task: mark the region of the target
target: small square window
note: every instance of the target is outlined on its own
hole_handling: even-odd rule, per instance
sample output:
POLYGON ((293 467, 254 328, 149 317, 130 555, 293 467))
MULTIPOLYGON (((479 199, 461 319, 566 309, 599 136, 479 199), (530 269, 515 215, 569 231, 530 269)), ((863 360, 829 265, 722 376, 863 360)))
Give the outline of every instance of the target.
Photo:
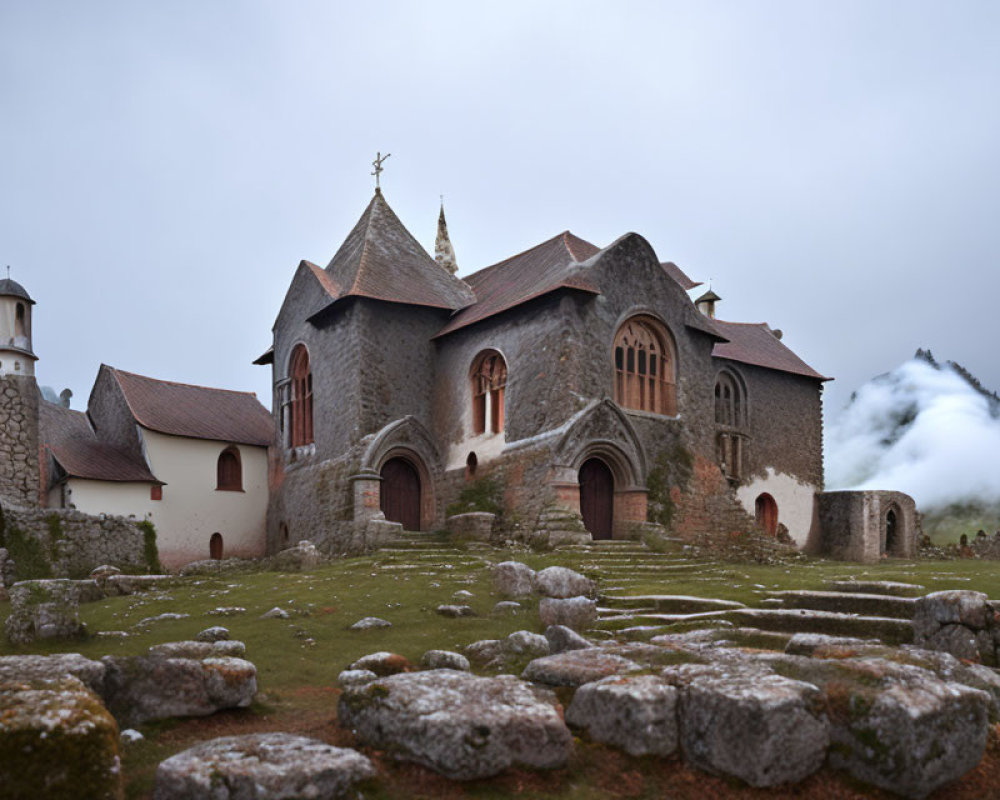
POLYGON ((152 501, 162 501, 162 485, 152 485, 150 491, 150 496, 152 501))

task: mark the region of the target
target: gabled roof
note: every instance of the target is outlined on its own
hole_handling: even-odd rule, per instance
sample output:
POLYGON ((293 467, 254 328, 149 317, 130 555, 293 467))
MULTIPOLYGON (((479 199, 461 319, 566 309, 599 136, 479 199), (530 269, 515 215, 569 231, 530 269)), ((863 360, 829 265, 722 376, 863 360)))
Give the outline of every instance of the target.
POLYGON ((457 313, 437 335, 442 336, 502 312, 527 301, 561 288, 571 288, 598 295, 600 289, 582 274, 579 265, 599 252, 599 248, 566 231, 526 251, 470 275, 464 279, 475 293, 476 302, 457 313))
POLYGON ((703 285, 703 282, 697 281, 693 281, 679 266, 672 262, 662 262, 661 266, 667 274, 677 282, 684 289, 688 291, 698 286, 703 285))
POLYGON ((462 281, 437 264, 406 229, 386 202, 381 192, 377 190, 372 200, 325 270, 309 265, 330 296, 337 300, 349 296, 366 297, 385 301, 457 310, 473 303, 475 299, 471 289, 462 281))
POLYGON ((777 338, 766 323, 739 323, 716 320, 710 321, 728 341, 714 344, 713 356, 799 375, 823 381, 833 380, 822 375, 811 368, 777 338))
POLYGON ((89 423, 86 414, 42 400, 39 403, 39 420, 41 441, 69 477, 120 482, 137 482, 160 483, 150 472, 146 463, 134 456, 125 449, 99 439, 89 423))
POLYGON ((207 439, 251 445, 268 446, 273 440, 273 422, 270 414, 257 399, 255 394, 197 386, 153 379, 102 365, 115 379, 136 422, 146 428, 162 433, 192 438, 207 439))

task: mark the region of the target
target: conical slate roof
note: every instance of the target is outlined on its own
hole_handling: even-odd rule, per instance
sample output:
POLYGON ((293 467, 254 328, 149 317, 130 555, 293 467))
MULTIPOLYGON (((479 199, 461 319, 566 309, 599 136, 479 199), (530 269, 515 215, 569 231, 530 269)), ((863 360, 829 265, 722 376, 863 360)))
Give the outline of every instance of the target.
POLYGON ((325 270, 338 288, 337 299, 349 296, 361 296, 392 302, 457 310, 475 302, 475 295, 465 283, 439 266, 406 229, 386 202, 379 190, 325 270))

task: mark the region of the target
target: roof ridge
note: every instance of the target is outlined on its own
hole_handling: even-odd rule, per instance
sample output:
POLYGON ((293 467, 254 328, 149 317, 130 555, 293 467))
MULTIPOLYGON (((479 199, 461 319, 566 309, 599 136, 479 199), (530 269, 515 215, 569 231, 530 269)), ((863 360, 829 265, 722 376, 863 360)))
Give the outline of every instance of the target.
POLYGON ((167 384, 180 387, 247 396, 257 398, 256 392, 227 389, 156 378, 149 376, 131 372, 107 365, 102 365, 107 367, 117 375, 120 374, 142 379, 158 383, 167 384))
POLYGON ((376 203, 382 196, 380 190, 376 192, 362 217, 367 217, 365 224, 364 235, 362 241, 361 252, 358 259, 358 268, 356 272, 351 286, 348 292, 352 292, 357 289, 362 274, 366 269, 368 249, 371 240, 372 224, 376 203))
MULTIPOLYGON (((574 235, 567 229, 539 243, 492 264, 482 268, 465 277, 470 278, 501 266, 555 241, 563 238, 567 234, 574 235)), ((573 260, 579 263, 577 257, 567 248, 573 260)))

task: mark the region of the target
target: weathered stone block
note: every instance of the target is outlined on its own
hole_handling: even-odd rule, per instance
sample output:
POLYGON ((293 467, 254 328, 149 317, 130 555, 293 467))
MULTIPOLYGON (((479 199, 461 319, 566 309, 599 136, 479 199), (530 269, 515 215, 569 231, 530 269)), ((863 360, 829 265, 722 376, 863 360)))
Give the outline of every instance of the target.
POLYGON ((494 565, 493 570, 493 583, 495 591, 503 596, 514 597, 528 595, 533 592, 535 571, 523 563, 514 561, 507 561, 494 565))
POLYGON ((580 596, 563 599, 549 598, 543 598, 539 605, 539 614, 542 625, 546 627, 554 625, 562 625, 578 631, 591 628, 597 620, 597 602, 588 598, 580 596))
POLYGON ((490 542, 495 515, 488 512, 471 512, 447 517, 445 527, 453 542, 464 542, 473 541, 490 542))
POLYGON ((10 588, 11 612, 5 624, 6 635, 13 644, 26 644, 38 639, 65 638, 77 638, 85 635, 85 627, 79 618, 77 592, 73 581, 64 579, 23 581, 15 584, 10 588))
POLYGON ((534 579, 534 590, 545 597, 565 599, 580 596, 593 596, 596 591, 596 583, 575 571, 564 567, 552 566, 537 572, 534 579))
POLYGON ((625 674, 639 669, 638 665, 629 659, 610 653, 605 652, 598 648, 590 648, 570 651, 534 659, 526 666, 521 677, 527 680, 554 686, 578 686, 610 676, 625 674))

